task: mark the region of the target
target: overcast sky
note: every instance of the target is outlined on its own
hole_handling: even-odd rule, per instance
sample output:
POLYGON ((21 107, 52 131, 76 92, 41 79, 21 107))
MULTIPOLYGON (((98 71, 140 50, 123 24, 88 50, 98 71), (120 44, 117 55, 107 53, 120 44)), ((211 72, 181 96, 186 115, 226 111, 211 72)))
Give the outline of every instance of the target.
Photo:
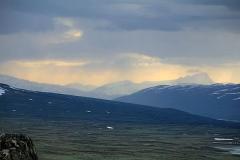
POLYGON ((120 0, 5 0, 0 2, 0 73, 10 75, 29 80, 59 84, 78 83, 98 85, 121 80, 131 80, 136 82, 166 80, 173 79, 197 72, 207 72, 215 82, 229 82, 240 83, 240 0, 234 0, 120 0))

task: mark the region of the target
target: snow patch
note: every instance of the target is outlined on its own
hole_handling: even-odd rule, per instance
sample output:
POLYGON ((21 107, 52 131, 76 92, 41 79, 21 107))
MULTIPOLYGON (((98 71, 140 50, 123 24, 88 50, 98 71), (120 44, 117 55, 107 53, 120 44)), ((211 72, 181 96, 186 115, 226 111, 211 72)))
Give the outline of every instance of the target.
POLYGON ((4 94, 5 94, 5 90, 1 88, 0 89, 0 96, 4 94))
POLYGON ((215 95, 221 94, 217 92, 214 92, 210 94, 215 95))
POLYGON ((237 90, 240 89, 240 87, 236 87, 231 89, 233 92, 233 90, 237 90))
POLYGON ((240 100, 240 97, 236 98, 232 100, 240 100))
POLYGON ((231 95, 235 95, 240 94, 240 92, 233 92, 231 93, 227 93, 225 94, 231 95))
POLYGON ((240 155, 240 147, 238 146, 225 146, 223 147, 215 147, 215 148, 223 150, 228 152, 234 155, 240 155))
POLYGON ((215 141, 233 141, 233 139, 229 138, 214 138, 215 141))
POLYGON ((109 126, 108 126, 106 128, 111 130, 115 129, 113 127, 109 126))
MULTIPOLYGON (((172 86, 160 86, 157 88, 155 89, 161 90, 170 88, 172 86)), ((154 89, 156 87, 150 87, 154 89)))
POLYGON ((17 90, 20 89, 12 86, 8 86, 12 89, 13 89, 17 90))
POLYGON ((217 97, 217 99, 220 99, 226 96, 227 95, 224 95, 217 97))
POLYGON ((224 89, 216 91, 217 92, 225 92, 229 90, 227 89, 224 89))

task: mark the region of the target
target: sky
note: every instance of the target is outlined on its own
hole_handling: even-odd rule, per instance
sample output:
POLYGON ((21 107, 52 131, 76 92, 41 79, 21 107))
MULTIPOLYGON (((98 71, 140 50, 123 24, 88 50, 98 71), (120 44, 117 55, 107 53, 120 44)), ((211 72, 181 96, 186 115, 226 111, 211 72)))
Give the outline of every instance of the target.
POLYGON ((234 0, 120 0, 35 0, 6 0, 0 2, 0 73, 38 82, 61 84, 76 83, 98 85, 124 80, 130 80, 134 82, 169 80, 200 72, 206 72, 215 82, 224 83, 240 83, 240 0, 234 0))

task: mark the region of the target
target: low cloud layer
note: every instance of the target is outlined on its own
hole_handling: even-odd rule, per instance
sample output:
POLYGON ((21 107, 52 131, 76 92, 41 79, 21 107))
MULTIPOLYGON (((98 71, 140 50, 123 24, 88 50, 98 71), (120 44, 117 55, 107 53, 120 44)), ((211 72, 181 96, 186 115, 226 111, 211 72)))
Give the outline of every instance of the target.
POLYGON ((111 57, 111 61, 101 58, 93 60, 81 60, 76 61, 56 60, 20 61, 10 61, 0 64, 0 73, 6 74, 33 81, 46 83, 63 84, 76 83, 76 82, 84 84, 101 85, 108 83, 125 80, 130 80, 135 82, 152 81, 157 81, 172 80, 186 75, 201 72, 207 72, 215 82, 224 83, 231 82, 238 83, 240 79, 239 70, 240 64, 230 64, 211 66, 204 66, 200 67, 179 65, 175 64, 168 64, 156 57, 150 57, 150 56, 138 53, 127 53, 123 54, 120 54, 115 57, 111 57))

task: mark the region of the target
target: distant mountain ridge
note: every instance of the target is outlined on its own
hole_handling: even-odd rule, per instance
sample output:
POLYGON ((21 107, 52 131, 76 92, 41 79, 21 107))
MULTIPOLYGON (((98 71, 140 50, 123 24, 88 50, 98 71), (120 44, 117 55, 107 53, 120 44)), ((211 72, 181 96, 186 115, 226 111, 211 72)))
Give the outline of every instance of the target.
POLYGON ((96 94, 100 96, 104 96, 100 98, 104 98, 111 99, 115 98, 120 97, 124 95, 128 95, 141 90, 147 88, 159 85, 167 85, 186 84, 212 84, 214 83, 212 79, 209 77, 207 73, 204 73, 200 72, 202 73, 191 74, 193 75, 188 75, 184 77, 181 77, 175 80, 161 81, 152 82, 150 81, 148 82, 136 83, 129 81, 121 81, 104 85, 92 90, 92 95, 96 94))
POLYGON ((118 101, 139 104, 160 107, 172 108, 184 111, 191 113, 209 117, 217 119, 221 119, 232 120, 240 121, 240 84, 223 84, 201 85, 187 85, 181 84, 183 85, 162 85, 145 89, 130 95, 121 97, 114 100, 118 101))
POLYGON ((87 94, 83 91, 77 90, 78 89, 68 88, 64 86, 51 84, 41 83, 25 80, 17 78, 10 76, 4 75, 0 75, 0 83, 8 84, 9 85, 13 87, 25 89, 34 91, 49 92, 65 94, 74 95, 83 95, 87 94))
POLYGON ((171 81, 173 82, 169 84, 173 84, 172 85, 174 84, 176 85, 177 84, 206 84, 204 85, 214 84, 215 82, 211 79, 207 73, 201 72, 203 73, 199 73, 185 76, 186 77, 181 77, 173 81, 171 81))
POLYGON ((83 84, 74 83, 66 85, 57 85, 41 83, 34 82, 13 77, 4 75, 0 75, 0 83, 3 83, 8 84, 14 87, 26 89, 36 91, 49 92, 65 94, 80 96, 92 97, 106 99, 115 99, 115 98, 131 94, 140 90, 151 87, 164 84, 172 85, 179 84, 210 84, 214 83, 209 76, 205 73, 198 73, 196 74, 190 75, 176 79, 177 80, 162 81, 158 81, 154 82, 148 81, 140 83, 136 83, 129 81, 122 81, 106 84, 99 87, 94 86, 90 85, 81 85, 83 84))
POLYGON ((156 83, 152 82, 146 83, 148 82, 140 83, 136 83, 129 81, 118 81, 120 82, 111 83, 101 86, 91 91, 92 96, 93 95, 96 95, 96 97, 104 98, 105 99, 113 99, 117 97, 119 97, 123 95, 127 95, 133 93, 142 89, 156 85, 158 84, 156 83))
POLYGON ((65 87, 75 89, 76 89, 87 92, 90 91, 91 91, 96 88, 97 88, 97 86, 91 85, 85 85, 78 83, 71 83, 63 86, 65 87))

